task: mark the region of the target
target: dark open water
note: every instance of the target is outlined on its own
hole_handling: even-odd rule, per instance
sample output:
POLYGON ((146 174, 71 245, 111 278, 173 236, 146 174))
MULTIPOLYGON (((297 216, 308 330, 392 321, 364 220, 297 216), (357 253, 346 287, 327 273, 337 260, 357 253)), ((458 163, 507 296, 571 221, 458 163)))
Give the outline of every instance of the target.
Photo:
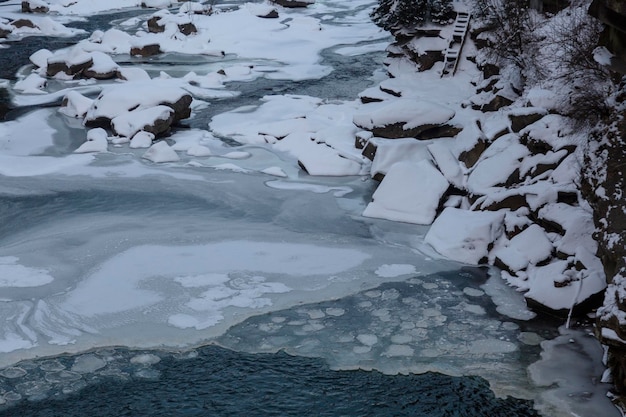
MULTIPOLYGON (((527 401, 495 398, 484 379, 476 377, 457 378, 433 373, 414 375, 387 376, 377 372, 355 371, 332 371, 321 360, 290 356, 284 353, 254 355, 235 352, 215 346, 208 346, 197 350, 197 357, 183 359, 178 355, 164 355, 160 362, 144 369, 142 374, 130 366, 119 370, 121 376, 111 377, 101 376, 99 381, 76 394, 57 399, 31 402, 27 401, 0 413, 2 417, 29 416, 231 416, 428 416, 435 417, 472 416, 509 417, 538 415, 527 401)), ((60 357, 59 362, 71 362, 71 357, 60 357)), ((118 350, 124 355, 129 351, 118 350)))

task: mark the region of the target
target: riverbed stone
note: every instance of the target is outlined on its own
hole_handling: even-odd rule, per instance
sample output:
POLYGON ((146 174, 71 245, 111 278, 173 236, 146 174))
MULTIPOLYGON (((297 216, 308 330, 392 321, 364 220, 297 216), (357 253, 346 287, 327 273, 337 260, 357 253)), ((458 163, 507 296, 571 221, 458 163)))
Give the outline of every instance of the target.
POLYGON ((138 56, 147 57, 157 55, 161 53, 160 44, 147 44, 142 46, 135 46, 131 47, 130 51, 130 55, 134 56, 138 56))

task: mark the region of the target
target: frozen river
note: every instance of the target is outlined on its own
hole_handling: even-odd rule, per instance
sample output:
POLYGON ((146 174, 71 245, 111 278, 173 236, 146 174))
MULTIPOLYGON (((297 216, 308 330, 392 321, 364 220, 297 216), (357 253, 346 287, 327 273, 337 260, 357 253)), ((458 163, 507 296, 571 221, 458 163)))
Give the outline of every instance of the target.
MULTIPOLYGON (((3 83, 12 95, 14 109, 0 126, 0 372, 0 407, 8 415, 79 415, 85 406, 98 410, 123 396, 111 384, 128 394, 127 415, 172 415, 141 393, 175 398, 176 410, 189 406, 189 416, 213 410, 221 415, 271 415, 255 407, 255 391, 277 415, 304 415, 312 404, 331 415, 444 415, 424 398, 438 394, 459 415, 529 415, 533 406, 546 416, 591 416, 616 412, 604 396, 607 387, 599 385, 601 349, 587 328, 557 331, 560 322, 535 318, 525 307, 522 296, 485 271, 442 259, 422 242, 427 227, 363 218, 361 214, 377 184, 365 175, 311 176, 301 170, 291 149, 243 139, 249 126, 271 124, 274 116, 301 113, 334 131, 349 131, 358 93, 386 77, 381 67, 389 37, 368 21, 372 1, 334 2, 322 0, 304 11, 281 10, 284 25, 294 31, 260 54, 252 42, 250 32, 264 39, 263 26, 233 32, 223 45, 234 46, 222 57, 169 53, 154 59, 138 59, 125 55, 112 55, 120 65, 142 68, 152 77, 165 80, 200 77, 218 70, 235 75, 217 89, 196 87, 191 116, 166 139, 181 159, 158 164, 141 158, 146 151, 120 142, 97 154, 73 154, 86 138, 81 121, 60 115, 58 105, 64 94, 73 89, 93 98, 110 82, 50 81, 40 95, 15 91, 15 78, 3 83), (197 144, 211 152, 201 156, 188 151, 197 144), (245 398, 249 401, 234 410, 225 405, 245 398), (315 42, 308 42, 311 26, 321 34, 315 42), (262 392, 258 387, 269 381, 276 384, 262 392), (189 385, 195 382, 199 391, 191 396, 189 385), (291 398, 305 398, 296 406, 290 405, 291 398), (370 401, 357 403, 354 392, 370 401), (204 394, 230 387, 210 398, 204 394), (309 378, 303 387, 294 381, 309 378), (531 402, 497 398, 509 396, 531 402), (244 74, 241 68, 260 69, 244 74)), ((87 36, 105 22, 132 34, 151 11, 133 10, 80 23, 87 36)), ((18 71, 21 80, 33 69, 19 41, 0 51, 4 74, 18 71)), ((53 50, 62 41, 28 37, 53 50)), ((224 17, 238 6, 222 5, 224 17)), ((18 3, 8 1, 4 11, 18 3)))

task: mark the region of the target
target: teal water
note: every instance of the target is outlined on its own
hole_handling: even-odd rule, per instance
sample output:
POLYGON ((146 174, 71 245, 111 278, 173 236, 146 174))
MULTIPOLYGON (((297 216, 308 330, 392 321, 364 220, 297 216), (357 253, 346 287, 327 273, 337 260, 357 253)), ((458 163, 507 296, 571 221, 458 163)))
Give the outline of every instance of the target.
MULTIPOLYGON (((1 412, 0 416, 39 416, 323 416, 473 416, 508 417, 537 415, 529 401, 496 398, 483 378, 475 377, 456 378, 435 373, 401 376, 387 376, 377 372, 355 371, 332 371, 322 360, 290 356, 282 352, 274 354, 251 354, 239 353, 215 346, 207 346, 187 354, 150 353, 160 357, 161 361, 153 365, 135 364, 122 360, 109 362, 107 367, 92 376, 88 386, 75 394, 51 393, 52 397, 44 401, 24 400, 1 412)), ((120 349, 93 354, 120 358, 139 353, 120 349)), ((23 383, 11 383, 12 379, 4 378, 2 389, 24 390, 23 383)), ((72 356, 55 358, 56 369, 72 362, 72 356)), ((37 372, 51 374, 58 371, 43 371, 40 365, 37 372)), ((49 360, 44 369, 54 369, 49 360)), ((29 369, 28 374, 37 373, 29 369)))

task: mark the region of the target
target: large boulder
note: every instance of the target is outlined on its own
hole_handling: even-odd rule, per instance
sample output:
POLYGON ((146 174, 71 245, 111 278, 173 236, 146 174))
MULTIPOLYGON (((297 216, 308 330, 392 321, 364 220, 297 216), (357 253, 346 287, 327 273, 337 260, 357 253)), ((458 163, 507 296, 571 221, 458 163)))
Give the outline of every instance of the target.
POLYGON ((168 131, 174 119, 174 111, 168 106, 162 105, 145 109, 139 109, 133 110, 112 119, 111 126, 117 135, 123 136, 129 138, 133 137, 138 131, 144 131, 152 134, 158 136, 168 131))
POLYGON ((91 54, 76 48, 65 53, 52 55, 47 59, 46 76, 52 77, 60 73, 73 77, 79 76, 83 71, 91 67, 94 62, 91 54))

